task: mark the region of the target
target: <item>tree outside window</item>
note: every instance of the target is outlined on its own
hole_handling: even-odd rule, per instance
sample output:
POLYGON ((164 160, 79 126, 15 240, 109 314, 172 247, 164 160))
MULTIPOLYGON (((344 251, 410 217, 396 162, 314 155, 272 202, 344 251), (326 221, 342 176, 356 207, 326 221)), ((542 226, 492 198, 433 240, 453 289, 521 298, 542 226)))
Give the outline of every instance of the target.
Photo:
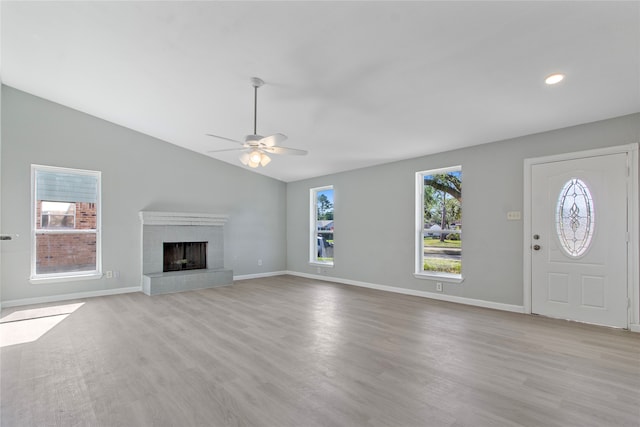
POLYGON ((420 263, 418 272, 430 273, 428 272, 449 274, 458 276, 461 274, 462 262, 462 175, 460 166, 444 169, 427 171, 418 173, 421 196, 422 215, 419 236, 421 243, 419 247, 420 252, 419 257, 420 263))

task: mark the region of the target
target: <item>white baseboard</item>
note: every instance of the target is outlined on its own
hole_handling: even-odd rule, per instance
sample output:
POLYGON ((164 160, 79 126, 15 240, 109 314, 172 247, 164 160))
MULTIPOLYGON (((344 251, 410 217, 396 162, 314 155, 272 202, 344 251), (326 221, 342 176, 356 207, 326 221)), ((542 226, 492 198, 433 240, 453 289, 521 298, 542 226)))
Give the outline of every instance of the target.
POLYGON ((640 333, 640 324, 630 324, 629 327, 629 329, 631 332, 640 333))
POLYGON ((292 271, 288 271, 287 274, 302 277, 356 286, 391 292, 434 299, 468 305, 481 307, 518 313, 525 313, 524 306, 507 304, 469 298, 438 293, 408 289, 357 281, 350 280, 297 272, 292 271))
POLYGON ((50 296, 29 298, 12 300, 2 301, 0 305, 3 308, 27 305, 63 301, 68 300, 81 299, 100 296, 104 296, 128 293, 136 292, 140 292, 142 291, 141 287, 129 287, 125 288, 120 288, 100 290, 50 296))
POLYGON ((287 271, 277 271, 275 272, 270 272, 251 274, 234 276, 233 279, 235 281, 247 280, 252 279, 277 276, 289 274, 291 274, 287 271))

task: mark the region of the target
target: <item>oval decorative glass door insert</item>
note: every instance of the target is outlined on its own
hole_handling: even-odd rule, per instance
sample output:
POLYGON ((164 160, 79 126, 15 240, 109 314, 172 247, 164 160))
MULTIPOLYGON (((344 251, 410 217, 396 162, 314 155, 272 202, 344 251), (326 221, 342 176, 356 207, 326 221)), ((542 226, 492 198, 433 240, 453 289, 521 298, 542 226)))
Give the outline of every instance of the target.
POLYGON ((594 209, 593 200, 589 189, 585 182, 577 178, 571 178, 563 187, 559 194, 556 212, 556 229, 559 240, 564 251, 571 257, 581 257, 588 249, 592 240, 594 229, 594 209))

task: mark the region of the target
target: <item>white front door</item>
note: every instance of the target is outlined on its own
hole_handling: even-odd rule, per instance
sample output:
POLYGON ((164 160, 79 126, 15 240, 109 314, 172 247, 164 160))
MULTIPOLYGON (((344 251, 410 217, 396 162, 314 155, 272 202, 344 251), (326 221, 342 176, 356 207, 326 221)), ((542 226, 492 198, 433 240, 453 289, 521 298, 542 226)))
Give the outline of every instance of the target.
POLYGON ((629 237, 627 226, 627 192, 628 178, 627 153, 621 153, 532 165, 531 186, 531 270, 532 280, 531 293, 532 313, 553 317, 624 328, 628 327, 628 275, 627 244, 629 237))

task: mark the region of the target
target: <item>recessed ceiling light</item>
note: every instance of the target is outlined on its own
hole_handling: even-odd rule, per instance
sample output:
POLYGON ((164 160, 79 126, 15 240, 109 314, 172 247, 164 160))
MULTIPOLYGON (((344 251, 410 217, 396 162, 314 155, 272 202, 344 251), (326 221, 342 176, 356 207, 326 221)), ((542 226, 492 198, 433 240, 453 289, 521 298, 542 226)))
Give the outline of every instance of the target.
POLYGON ((565 75, 561 73, 555 73, 550 75, 545 78, 545 83, 548 85, 553 85, 558 83, 562 81, 565 77, 565 75))

